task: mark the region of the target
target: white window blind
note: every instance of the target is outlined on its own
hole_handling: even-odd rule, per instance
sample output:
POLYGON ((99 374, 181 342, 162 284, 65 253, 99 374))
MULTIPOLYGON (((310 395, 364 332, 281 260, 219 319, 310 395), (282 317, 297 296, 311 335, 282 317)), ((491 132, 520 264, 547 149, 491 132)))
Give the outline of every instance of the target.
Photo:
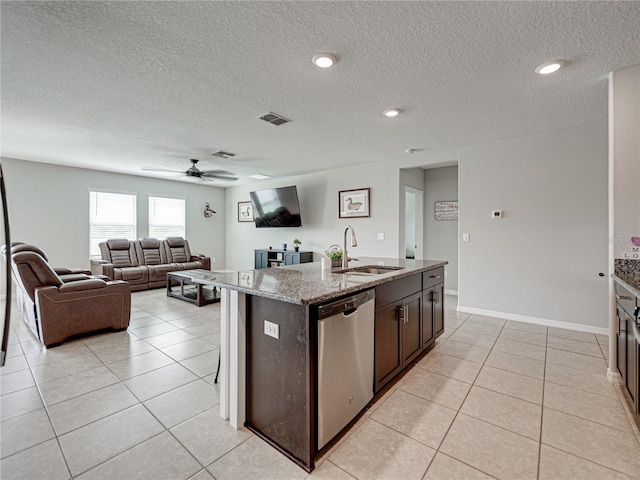
POLYGON ((185 237, 185 200, 181 199, 164 197, 153 197, 149 196, 149 237, 164 238, 171 236, 176 236, 185 237))
POLYGON ((136 194, 120 194, 94 191, 90 191, 90 255, 95 256, 100 256, 98 244, 111 238, 126 238, 132 240, 136 238, 136 194))

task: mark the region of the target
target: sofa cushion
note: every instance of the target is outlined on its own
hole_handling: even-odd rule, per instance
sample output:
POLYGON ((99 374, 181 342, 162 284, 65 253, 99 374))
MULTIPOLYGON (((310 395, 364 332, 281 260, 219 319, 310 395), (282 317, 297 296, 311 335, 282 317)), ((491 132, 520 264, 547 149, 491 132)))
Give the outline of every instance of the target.
POLYGON ((115 268, 114 271, 115 280, 122 280, 126 281, 131 284, 139 284, 148 282, 148 269, 143 266, 136 266, 138 267, 133 267, 115 268))
POLYGON ((170 262, 179 263, 183 263, 187 262, 191 260, 191 255, 189 247, 187 242, 184 238, 180 237, 168 237, 165 239, 166 251, 167 257, 170 262))
POLYGON ((139 264, 144 265, 159 265, 168 263, 166 257, 164 250, 160 241, 156 238, 144 238, 137 241, 136 244, 136 251, 139 264))

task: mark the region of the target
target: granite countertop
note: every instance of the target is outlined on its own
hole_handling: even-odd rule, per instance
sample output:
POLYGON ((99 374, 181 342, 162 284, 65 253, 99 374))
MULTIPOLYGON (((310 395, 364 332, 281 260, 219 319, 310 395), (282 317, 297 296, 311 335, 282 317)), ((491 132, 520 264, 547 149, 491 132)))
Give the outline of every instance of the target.
POLYGON ((619 272, 613 275, 612 274, 613 279, 636 296, 636 297, 640 298, 640 272, 619 272))
POLYGON ((289 266, 240 271, 221 270, 217 271, 195 271, 190 275, 192 283, 198 283, 236 290, 248 294, 270 298, 295 304, 312 304, 325 301, 401 278, 443 266, 449 262, 443 261, 399 259, 371 257, 360 257, 359 261, 350 261, 350 268, 367 265, 382 265, 404 267, 400 269, 377 275, 347 274, 332 273, 340 269, 322 270, 320 261, 289 266))

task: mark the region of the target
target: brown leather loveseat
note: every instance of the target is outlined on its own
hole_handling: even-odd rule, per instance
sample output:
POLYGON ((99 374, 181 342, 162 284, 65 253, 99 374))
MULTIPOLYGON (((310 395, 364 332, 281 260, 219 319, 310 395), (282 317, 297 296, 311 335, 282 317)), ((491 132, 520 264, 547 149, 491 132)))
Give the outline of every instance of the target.
POLYGON ((137 291, 166 286, 166 272, 194 269, 200 269, 211 270, 210 257, 192 254, 187 240, 181 237, 169 237, 163 240, 155 238, 143 238, 139 240, 115 239, 110 239, 99 244, 102 260, 91 260, 91 270, 94 275, 104 275, 115 280, 123 280, 129 283, 132 291, 137 291))
POLYGON ((106 281, 101 278, 91 277, 65 282, 60 277, 42 256, 34 251, 25 250, 11 254, 11 267, 18 290, 19 307, 24 320, 43 345, 49 347, 60 343, 71 336, 108 329, 123 330, 129 326, 131 306, 131 289, 125 281, 106 281))

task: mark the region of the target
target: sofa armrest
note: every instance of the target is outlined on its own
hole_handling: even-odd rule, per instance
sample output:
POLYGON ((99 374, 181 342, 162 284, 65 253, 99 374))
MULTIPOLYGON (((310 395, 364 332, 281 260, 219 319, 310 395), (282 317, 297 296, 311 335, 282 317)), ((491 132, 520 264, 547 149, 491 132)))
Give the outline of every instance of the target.
POLYGON ((196 254, 191 256, 191 261, 198 261, 202 262, 203 266, 203 269, 207 270, 211 270, 211 258, 202 254, 196 254))
POLYGON ((94 275, 104 275, 112 279, 114 278, 114 265, 104 260, 93 260, 93 258, 90 262, 91 266, 91 273, 94 275))
POLYGON ((58 288, 60 293, 66 293, 104 288, 107 287, 107 283, 103 280, 99 279, 88 279, 86 280, 80 280, 64 284, 58 288))

